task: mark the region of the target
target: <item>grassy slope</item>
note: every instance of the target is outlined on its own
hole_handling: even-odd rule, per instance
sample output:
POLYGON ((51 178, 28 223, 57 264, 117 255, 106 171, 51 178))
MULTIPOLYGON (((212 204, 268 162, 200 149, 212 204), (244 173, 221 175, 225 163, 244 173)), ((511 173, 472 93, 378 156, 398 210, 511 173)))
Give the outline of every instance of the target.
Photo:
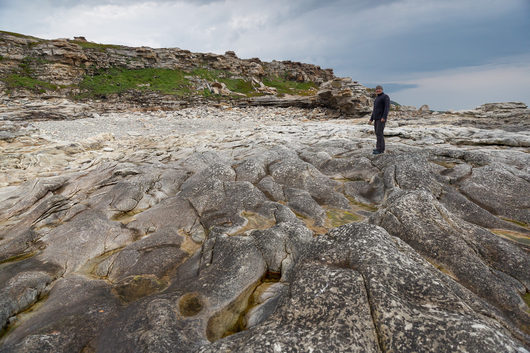
MULTIPOLYGON (((235 78, 231 72, 218 70, 211 70, 204 68, 197 68, 190 72, 172 69, 149 68, 141 69, 128 69, 120 67, 115 67, 110 69, 98 70, 92 75, 85 75, 78 87, 68 87, 72 89, 79 88, 80 93, 74 98, 99 98, 132 90, 158 92, 164 94, 180 96, 201 95, 213 97, 212 93, 207 90, 197 91, 193 89, 192 83, 187 77, 191 76, 213 82, 223 82, 229 90, 248 96, 261 95, 253 87, 250 79, 235 78)), ((57 85, 37 79, 34 68, 46 61, 39 58, 27 57, 19 63, 17 67, 0 76, 0 80, 4 82, 6 89, 10 91, 22 88, 38 93, 42 93, 59 89, 57 85)), ((286 94, 309 95, 315 94, 317 85, 311 82, 302 83, 291 81, 278 77, 270 77, 263 80, 264 84, 277 89, 278 95, 286 94)), ((119 46, 78 41, 73 42, 88 50, 95 50, 104 51, 108 48, 115 48, 119 46)), ((44 40, 16 33, 1 31, 3 33, 19 37, 36 39, 40 41, 44 40)), ((0 62, 6 59, 0 56, 0 62)))

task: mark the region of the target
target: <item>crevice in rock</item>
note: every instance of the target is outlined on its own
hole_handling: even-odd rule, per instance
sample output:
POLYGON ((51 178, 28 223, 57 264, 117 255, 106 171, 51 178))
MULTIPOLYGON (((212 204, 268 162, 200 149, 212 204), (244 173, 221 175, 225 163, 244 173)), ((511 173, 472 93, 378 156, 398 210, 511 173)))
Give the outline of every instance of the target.
POLYGON ((75 204, 71 204, 68 199, 64 198, 65 199, 61 199, 57 200, 46 210, 38 217, 32 222, 32 226, 36 225, 36 224, 45 219, 56 213, 63 211, 67 211, 72 208, 75 204))
MULTIPOLYGON (((17 311, 10 316, 4 326, 0 326, 0 348, 4 338, 17 327, 18 327, 27 315, 39 309, 49 297, 49 290, 53 281, 37 296, 37 298, 32 303, 18 311, 17 311)), ((32 287, 28 289, 33 289, 32 287)))
POLYGON ((363 280, 369 308, 372 319, 373 325, 377 340, 379 349, 382 353, 386 352, 385 345, 383 340, 383 336, 380 331, 375 312, 375 305, 372 298, 369 286, 365 277, 363 273, 358 272, 361 276, 363 280))
POLYGON ((0 270, 2 266, 2 265, 6 265, 6 264, 18 262, 30 258, 39 254, 41 252, 37 251, 33 251, 29 252, 23 252, 8 258, 0 261, 0 270))
POLYGON ((488 230, 492 233, 499 237, 508 241, 516 245, 526 251, 530 253, 530 232, 525 233, 514 231, 516 230, 510 230, 502 228, 489 228, 488 230))
POLYGON ((245 290, 231 303, 210 318, 207 325, 206 334, 207 338, 210 342, 214 342, 220 339, 244 330, 246 329, 244 322, 244 318, 249 309, 252 295, 256 289, 261 283, 263 281, 260 280, 252 284, 245 290))
POLYGON ((211 239, 209 239, 202 244, 201 248, 199 264, 197 270, 197 276, 200 276, 200 273, 203 268, 212 265, 213 262, 214 252, 217 238, 215 237, 211 239), (208 249, 204 249, 206 245, 208 245, 208 249), (208 242, 211 242, 211 247, 210 245, 208 242), (209 258, 204 258, 207 256, 209 258))

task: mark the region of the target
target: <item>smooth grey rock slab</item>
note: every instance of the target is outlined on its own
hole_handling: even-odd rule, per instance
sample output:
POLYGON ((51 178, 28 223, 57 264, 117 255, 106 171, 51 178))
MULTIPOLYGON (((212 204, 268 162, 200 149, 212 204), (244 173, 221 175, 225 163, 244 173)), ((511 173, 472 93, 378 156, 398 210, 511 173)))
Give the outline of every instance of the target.
POLYGON ((325 212, 323 208, 311 197, 310 193, 304 190, 293 188, 287 188, 284 190, 287 200, 287 204, 290 208, 304 216, 310 218, 315 219, 317 225, 323 225, 325 217, 325 212))
POLYGON ((153 207, 134 216, 134 220, 127 224, 127 228, 136 230, 142 235, 155 232, 158 230, 166 228, 183 229, 189 232, 196 223, 198 218, 196 211, 192 206, 189 201, 179 196, 173 196, 165 199, 153 207))
POLYGON ((367 157, 347 157, 345 158, 334 158, 326 162, 319 168, 324 174, 329 175, 337 174, 344 178, 354 180, 364 180, 369 181, 372 177, 380 172, 367 157))
POLYGON ((449 211, 464 220, 482 227, 489 228, 499 228, 516 230, 517 231, 530 232, 521 227, 515 225, 515 224, 502 220, 473 202, 453 188, 449 187, 444 187, 444 190, 439 200, 449 211))
POLYGON ((28 308, 39 300, 49 290, 48 286, 58 277, 63 273, 63 268, 52 263, 42 262, 34 258, 27 259, 12 263, 8 263, 0 265, 0 327, 4 327, 8 322, 9 318, 28 308))
POLYGON ((379 169, 384 171, 385 189, 399 188, 405 190, 417 190, 421 189, 426 190, 436 196, 440 194, 442 190, 442 186, 436 177, 436 172, 433 164, 429 162, 425 153, 406 153, 392 154, 386 153, 375 158, 372 161, 379 169))
POLYGON ((308 192, 317 202, 343 208, 348 208, 348 201, 340 194, 335 191, 337 183, 327 177, 312 165, 299 159, 290 158, 281 160, 269 165, 269 171, 274 180, 285 187, 300 189, 308 192))
POLYGON ((369 182, 363 181, 356 181, 346 182, 344 185, 344 193, 349 196, 351 196, 360 201, 371 204, 379 204, 383 201, 385 194, 385 189, 383 179, 378 175, 374 175, 369 182))
POLYGON ((260 180, 266 175, 265 166, 264 162, 256 158, 248 158, 238 164, 234 167, 236 174, 236 181, 247 181, 251 183, 256 184, 260 180))
POLYGON ((465 195, 478 204, 495 214, 503 216, 510 219, 530 224, 530 191, 530 182, 515 175, 501 165, 494 163, 486 166, 473 169, 471 177, 462 182, 460 189, 465 195))
POLYGON ((246 329, 256 326, 265 320, 274 313, 278 305, 280 298, 285 295, 290 286, 283 282, 278 282, 273 284, 269 287, 257 298, 255 302, 257 305, 249 310, 246 314, 244 320, 246 329))
POLYGON ((51 191, 54 191, 60 188, 67 183, 68 177, 54 177, 52 178, 47 178, 39 179, 25 183, 22 187, 17 196, 13 195, 13 202, 7 204, 8 207, 12 206, 12 208, 4 209, 0 208, 0 217, 4 217, 8 218, 19 215, 27 210, 31 207, 51 191))
POLYGON ((183 242, 183 236, 179 235, 174 228, 164 228, 127 246, 122 250, 104 261, 96 267, 95 273, 100 276, 105 277, 114 282, 119 282, 130 276, 153 275, 159 278, 163 277, 169 270, 175 267, 189 256, 187 252, 180 249, 183 242))
POLYGON ((91 259, 99 256, 107 252, 123 246, 133 241, 133 233, 129 230, 120 226, 118 222, 109 221, 101 212, 91 210, 87 210, 76 216, 68 222, 50 230, 41 240, 46 244, 46 247, 37 258, 56 263, 63 267, 68 274, 78 270, 91 259))
POLYGON ((199 215, 209 211, 215 211, 220 208, 225 197, 224 182, 229 181, 235 181, 236 175, 233 169, 229 166, 221 164, 213 164, 197 173, 192 176, 182 184, 180 197, 188 199, 199 215))
POLYGON ((390 236, 384 229, 368 224, 350 224, 333 230, 328 234, 316 238, 308 247, 293 269, 289 290, 280 297, 278 307, 268 319, 247 330, 234 334, 212 344, 203 346, 198 353, 226 351, 251 352, 308 351, 321 352, 380 352, 384 351, 407 352, 413 351, 424 352, 436 351, 445 352, 463 351, 472 352, 525 352, 525 346, 510 334, 502 323, 491 317, 490 306, 475 297, 463 287, 437 270, 400 239, 390 236))
POLYGON ((268 175, 260 180, 257 186, 267 197, 274 201, 285 201, 285 197, 284 193, 283 188, 280 184, 276 183, 273 177, 268 175))
POLYGON ((57 281, 41 308, 27 320, 13 330, 3 343, 0 353, 13 352, 54 352, 80 352, 84 350, 93 351, 92 340, 97 336, 99 332, 116 313, 119 307, 119 300, 111 293, 109 285, 102 281, 87 278, 76 274, 73 274, 57 281))
POLYGON ((264 259, 267 264, 268 271, 282 274, 282 279, 286 279, 289 271, 296 262, 302 251, 313 238, 313 233, 300 223, 290 222, 282 222, 266 230, 255 230, 249 235, 254 238, 257 246, 259 248, 264 259))

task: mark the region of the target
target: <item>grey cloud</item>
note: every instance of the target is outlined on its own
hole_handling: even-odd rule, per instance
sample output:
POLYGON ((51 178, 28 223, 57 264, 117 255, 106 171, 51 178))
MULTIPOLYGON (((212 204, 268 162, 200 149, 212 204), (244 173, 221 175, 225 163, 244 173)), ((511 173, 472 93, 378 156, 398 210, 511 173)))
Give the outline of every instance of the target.
POLYGON ((182 3, 199 4, 207 4, 217 2, 223 2, 226 0, 85 0, 81 3, 77 0, 39 0, 34 2, 46 4, 53 7, 57 6, 64 7, 72 7, 80 5, 128 5, 136 3, 144 3, 148 2, 155 3, 174 3, 178 2, 182 3))
POLYGON ((201 0, 181 1, 159 0, 86 0, 82 2, 71 0, 0 0, 0 22, 5 30, 49 38, 85 35, 89 40, 116 44, 178 47, 194 51, 222 53, 227 50, 235 50, 239 57, 258 57, 269 62, 273 59, 303 61, 334 69, 337 75, 350 77, 361 82, 407 82, 413 74, 496 61, 499 57, 530 53, 530 20, 527 15, 530 7, 528 0, 446 0, 442 2, 437 0, 297 0, 201 0), (116 5, 109 9, 99 5, 116 5))
POLYGON ((381 85, 384 87, 384 91, 387 93, 394 93, 402 90, 409 89, 418 88, 419 86, 418 84, 398 83, 392 83, 378 82, 376 83, 370 82, 366 83, 362 83, 366 86, 369 87, 374 87, 377 85, 381 85))

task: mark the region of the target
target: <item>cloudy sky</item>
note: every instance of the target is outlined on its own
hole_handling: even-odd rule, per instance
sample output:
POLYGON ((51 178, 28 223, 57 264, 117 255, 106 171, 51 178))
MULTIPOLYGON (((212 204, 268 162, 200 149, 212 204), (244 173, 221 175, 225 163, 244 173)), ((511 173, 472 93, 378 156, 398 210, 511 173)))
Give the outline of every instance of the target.
POLYGON ((333 69, 336 75, 350 77, 370 87, 382 84, 393 100, 405 105, 420 106, 427 103, 434 110, 473 108, 486 102, 509 101, 522 101, 530 106, 530 0, 195 0, 181 1, 159 0, 0 0, 0 30, 11 31, 48 39, 84 36, 89 40, 101 43, 157 47, 177 47, 197 52, 223 53, 233 49, 240 58, 258 57, 264 61, 279 60, 302 61, 333 69))

